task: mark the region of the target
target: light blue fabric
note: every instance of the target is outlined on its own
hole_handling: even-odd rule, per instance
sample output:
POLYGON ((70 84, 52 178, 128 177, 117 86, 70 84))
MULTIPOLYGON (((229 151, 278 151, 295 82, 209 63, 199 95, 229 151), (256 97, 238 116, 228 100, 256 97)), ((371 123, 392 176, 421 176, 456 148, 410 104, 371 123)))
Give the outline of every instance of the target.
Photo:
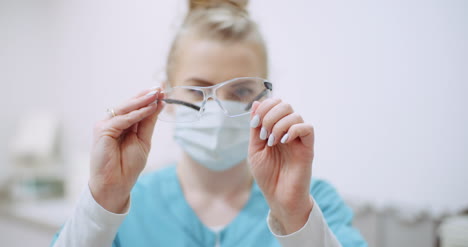
MULTIPOLYGON (((187 246, 194 247, 215 246, 216 238, 220 238, 221 246, 226 247, 242 246, 244 247, 256 246, 280 247, 279 243, 269 231, 266 220, 269 208, 257 184, 253 183, 250 197, 247 203, 234 220, 217 235, 204 225, 198 218, 185 199, 177 175, 175 165, 155 172, 142 176, 132 190, 131 200, 131 210, 121 226, 113 243, 113 247, 128 247, 187 246)), ((311 193, 321 209, 330 228, 344 247, 359 247, 367 245, 358 231, 351 226, 353 214, 331 185, 321 180, 312 179, 311 193)))

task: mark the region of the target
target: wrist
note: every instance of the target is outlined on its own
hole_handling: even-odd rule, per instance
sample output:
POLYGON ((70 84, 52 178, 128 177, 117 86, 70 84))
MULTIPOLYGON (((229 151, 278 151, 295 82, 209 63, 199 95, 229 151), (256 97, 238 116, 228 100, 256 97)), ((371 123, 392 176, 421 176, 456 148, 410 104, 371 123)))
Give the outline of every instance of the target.
POLYGON ((123 188, 111 186, 102 186, 90 180, 88 184, 91 194, 96 202, 107 211, 117 214, 125 213, 127 209, 130 196, 130 191, 123 188))
POLYGON ((287 235, 295 232, 301 229, 307 222, 311 211, 314 205, 314 202, 310 195, 308 198, 303 200, 303 202, 297 203, 295 207, 286 207, 279 205, 274 205, 270 207, 270 216, 277 220, 281 225, 284 230, 284 234, 287 235))

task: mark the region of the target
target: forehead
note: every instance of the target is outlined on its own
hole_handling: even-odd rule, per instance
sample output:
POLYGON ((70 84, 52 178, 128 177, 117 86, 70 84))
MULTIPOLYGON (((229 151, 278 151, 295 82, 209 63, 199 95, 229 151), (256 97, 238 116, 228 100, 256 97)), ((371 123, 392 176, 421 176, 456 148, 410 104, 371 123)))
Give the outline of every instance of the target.
POLYGON ((178 45, 173 72, 173 84, 179 84, 191 78, 199 78, 213 83, 217 83, 234 78, 239 77, 251 76, 256 77, 263 77, 265 72, 265 63, 259 46, 252 42, 227 42, 202 39, 188 36, 182 39, 178 45))

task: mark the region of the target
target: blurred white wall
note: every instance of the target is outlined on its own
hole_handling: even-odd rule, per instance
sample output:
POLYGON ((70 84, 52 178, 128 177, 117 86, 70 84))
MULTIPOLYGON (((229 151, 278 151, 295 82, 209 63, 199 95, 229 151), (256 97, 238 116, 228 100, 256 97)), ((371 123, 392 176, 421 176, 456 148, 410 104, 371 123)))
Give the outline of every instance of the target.
MULTIPOLYGON (((301 1, 257 0, 250 3, 251 12, 262 28, 270 49, 271 77, 275 87, 275 95, 291 103, 316 129, 316 157, 314 163, 314 175, 330 180, 343 195, 384 203, 394 203, 437 210, 456 209, 468 205, 467 189, 468 159, 468 99, 468 0, 421 1, 417 0, 357 1, 301 1)), ((105 116, 105 108, 114 106, 143 89, 153 86, 164 67, 165 56, 176 27, 185 13, 185 1, 116 1, 0 0, 0 96, 1 116, 0 139, 0 175, 8 165, 7 145, 22 114, 37 109, 49 109, 59 114, 64 123, 64 147, 68 158, 89 152, 93 123, 105 116)), ((178 152, 172 140, 170 124, 159 124, 155 136, 149 166, 155 168, 174 160, 178 152)), ((85 162, 82 169, 89 169, 85 162)))

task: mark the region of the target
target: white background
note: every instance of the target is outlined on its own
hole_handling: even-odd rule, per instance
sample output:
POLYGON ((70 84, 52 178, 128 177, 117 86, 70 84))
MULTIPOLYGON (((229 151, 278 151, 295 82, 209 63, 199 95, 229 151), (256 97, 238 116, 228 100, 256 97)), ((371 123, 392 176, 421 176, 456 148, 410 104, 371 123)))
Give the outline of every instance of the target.
MULTIPOLYGON (((468 206, 468 130, 468 1, 458 0, 420 1, 416 0, 396 1, 301 1, 251 0, 250 9, 265 35, 270 52, 271 76, 276 96, 290 102, 316 129, 316 157, 314 163, 314 175, 331 181, 343 195, 381 203, 392 203, 435 210, 456 209, 468 206)), ((118 1, 0 0, 0 106, 1 112, 0 135, 0 174, 8 174, 8 144, 14 136, 15 126, 21 117, 28 112, 44 109, 57 113, 63 123, 63 146, 68 163, 90 150, 92 128, 95 122, 104 116, 106 108, 117 104, 145 88, 155 85, 163 69, 169 43, 185 12, 185 1, 118 1)), ((148 167, 154 169, 174 160, 179 152, 172 140, 170 124, 159 124, 154 137, 154 145, 148 167)), ((86 161, 74 170, 88 170, 86 161)))

